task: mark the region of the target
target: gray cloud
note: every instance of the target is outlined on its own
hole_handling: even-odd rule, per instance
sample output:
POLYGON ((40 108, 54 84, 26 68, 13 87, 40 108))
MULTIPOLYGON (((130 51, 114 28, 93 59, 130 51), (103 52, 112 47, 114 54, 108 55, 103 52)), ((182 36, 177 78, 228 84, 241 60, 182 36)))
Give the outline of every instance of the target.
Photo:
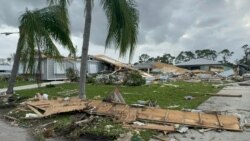
MULTIPOLYGON (((203 49, 207 48, 219 51, 225 48, 227 48, 235 52, 234 58, 241 58, 243 51, 239 49, 243 44, 249 44, 250 32, 250 8, 249 10, 250 0, 166 0, 136 0, 140 14, 140 25, 137 48, 134 57, 134 61, 137 61, 139 55, 143 53, 147 53, 151 56, 161 55, 164 53, 170 53, 176 55, 181 51, 186 50, 194 51, 198 49, 203 49)), ((0 31, 17 30, 18 24, 18 17, 24 12, 26 8, 31 9, 40 8, 46 6, 46 1, 42 0, 12 0, 10 1, 0 0, 0 31)), ((104 47, 107 29, 107 21, 102 9, 99 4, 99 1, 95 1, 93 12, 93 19, 91 33, 91 43, 90 54, 97 54, 104 53, 104 47)), ((79 54, 82 43, 82 34, 84 23, 84 5, 82 0, 73 0, 69 8, 72 34, 74 44, 78 46, 79 54)), ((1 34, 0 39, 0 46, 12 46, 9 48, 0 52, 0 57, 6 57, 8 53, 12 53, 15 51, 16 43, 12 41, 19 39, 16 37, 3 37, 1 34)), ((112 50, 106 50, 106 54, 116 58, 119 56, 118 53, 112 50)))

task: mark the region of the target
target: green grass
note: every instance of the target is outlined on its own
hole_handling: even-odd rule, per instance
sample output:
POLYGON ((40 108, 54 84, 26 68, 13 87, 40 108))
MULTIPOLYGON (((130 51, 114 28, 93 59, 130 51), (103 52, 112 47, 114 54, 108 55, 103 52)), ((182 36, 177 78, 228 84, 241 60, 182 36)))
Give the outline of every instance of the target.
MULTIPOLYGON (((36 84, 36 82, 34 81, 17 81, 15 84, 15 86, 20 86, 32 84, 36 84)), ((8 86, 8 81, 0 81, 0 88, 7 88, 8 86)))
MULTIPOLYGON (((195 108, 204 101, 209 98, 209 95, 206 95, 206 93, 215 93, 220 89, 215 89, 211 84, 207 83, 199 83, 177 82, 172 83, 179 86, 177 88, 165 85, 156 84, 148 86, 145 85, 143 86, 130 87, 126 86, 118 86, 125 100, 128 104, 132 104, 137 102, 137 100, 152 100, 157 101, 161 108, 166 108, 169 106, 176 105, 180 106, 176 109, 189 108, 195 108), (195 97, 193 100, 185 100, 184 97, 189 95, 195 97)), ((20 96, 24 98, 28 98, 33 97, 38 92, 47 93, 50 98, 61 96, 65 96, 58 93, 59 92, 63 92, 71 90, 78 89, 78 83, 67 83, 65 84, 57 85, 51 88, 44 88, 25 90, 21 90, 16 92, 20 96)), ((91 99, 96 96, 104 97, 112 93, 117 86, 111 85, 107 85, 87 84, 87 98, 91 99)), ((74 94, 75 97, 78 94, 74 94)))

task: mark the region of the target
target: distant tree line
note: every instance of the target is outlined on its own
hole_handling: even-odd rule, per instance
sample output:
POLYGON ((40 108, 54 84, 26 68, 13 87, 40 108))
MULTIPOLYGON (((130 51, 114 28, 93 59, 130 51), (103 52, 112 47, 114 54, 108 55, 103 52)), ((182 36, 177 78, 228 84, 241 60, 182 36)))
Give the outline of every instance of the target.
MULTIPOLYGON (((160 62, 164 63, 171 64, 175 63, 176 64, 189 61, 189 60, 194 59, 204 58, 210 60, 216 61, 219 56, 221 60, 217 60, 223 64, 230 64, 229 59, 233 56, 234 52, 229 50, 230 49, 224 49, 219 52, 209 49, 204 49, 202 50, 197 50, 193 52, 191 51, 182 51, 176 56, 171 55, 170 53, 166 53, 161 56, 153 57, 152 57, 147 54, 141 54, 139 57, 139 61, 135 63, 135 64, 147 62, 160 62)), ((238 60, 237 61, 238 64, 245 64, 250 65, 250 46, 247 45, 247 44, 240 47, 243 49, 244 53, 242 59, 238 60)))

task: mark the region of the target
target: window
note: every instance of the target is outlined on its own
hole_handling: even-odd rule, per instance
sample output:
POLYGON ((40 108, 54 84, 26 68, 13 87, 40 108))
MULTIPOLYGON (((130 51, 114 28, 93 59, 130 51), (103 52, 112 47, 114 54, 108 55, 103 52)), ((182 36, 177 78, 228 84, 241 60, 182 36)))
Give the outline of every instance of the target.
POLYGON ((66 74, 66 64, 62 62, 63 63, 55 62, 54 65, 54 74, 66 74))

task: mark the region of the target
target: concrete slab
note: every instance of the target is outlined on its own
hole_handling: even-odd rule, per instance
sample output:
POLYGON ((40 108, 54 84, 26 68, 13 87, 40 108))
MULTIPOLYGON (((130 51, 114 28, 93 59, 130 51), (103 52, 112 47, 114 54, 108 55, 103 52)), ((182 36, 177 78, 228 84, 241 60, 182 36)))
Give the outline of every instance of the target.
POLYGON ((22 128, 10 126, 10 125, 6 123, 2 120, 0 120, 0 140, 5 141, 33 141, 34 139, 29 133, 27 130, 22 128))
MULTIPOLYGON (((237 94, 242 94, 242 97, 238 98, 239 97, 212 97, 198 107, 198 109, 203 110, 216 111, 226 111, 230 114, 239 114, 245 117, 245 119, 249 124, 250 122, 250 87, 248 86, 227 86, 218 93, 237 94)), ((232 141, 249 141, 250 135, 250 129, 246 129, 246 130, 242 132, 238 132, 222 131, 223 132, 211 131, 206 132, 203 134, 197 131, 199 130, 190 129, 187 133, 183 134, 178 133, 174 133, 169 135, 170 138, 174 138, 180 141, 232 141)))

